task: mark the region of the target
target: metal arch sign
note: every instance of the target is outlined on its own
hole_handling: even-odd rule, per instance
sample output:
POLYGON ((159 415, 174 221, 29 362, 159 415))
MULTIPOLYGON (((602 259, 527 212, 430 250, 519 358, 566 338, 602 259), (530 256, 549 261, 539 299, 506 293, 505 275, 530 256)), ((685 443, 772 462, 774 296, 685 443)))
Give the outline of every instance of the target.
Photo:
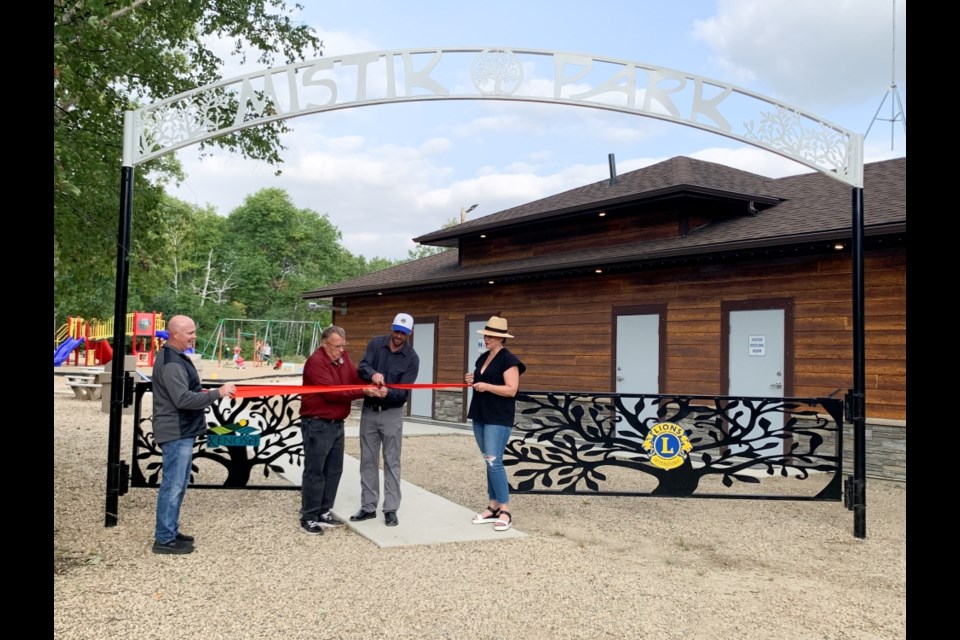
POLYGON ((390 50, 326 57, 250 73, 192 90, 125 114, 123 166, 132 167, 190 145, 272 121, 345 108, 400 102, 443 100, 489 100, 534 102, 595 108, 655 118, 705 130, 764 149, 805 165, 858 189, 863 187, 863 137, 800 109, 727 83, 667 68, 636 62, 577 53, 498 48, 423 48, 390 50))

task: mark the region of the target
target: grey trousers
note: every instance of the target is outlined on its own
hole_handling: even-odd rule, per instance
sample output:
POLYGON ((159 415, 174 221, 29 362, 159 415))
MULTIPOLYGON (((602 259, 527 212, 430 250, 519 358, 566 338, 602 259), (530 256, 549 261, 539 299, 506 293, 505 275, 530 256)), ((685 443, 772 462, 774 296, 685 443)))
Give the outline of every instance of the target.
POLYGON ((396 511, 399 507, 401 499, 401 457, 403 414, 403 407, 388 409, 380 412, 364 407, 361 412, 359 433, 360 447, 361 505, 363 511, 376 512, 380 495, 379 460, 382 449, 383 463, 383 485, 384 492, 382 512, 396 511))

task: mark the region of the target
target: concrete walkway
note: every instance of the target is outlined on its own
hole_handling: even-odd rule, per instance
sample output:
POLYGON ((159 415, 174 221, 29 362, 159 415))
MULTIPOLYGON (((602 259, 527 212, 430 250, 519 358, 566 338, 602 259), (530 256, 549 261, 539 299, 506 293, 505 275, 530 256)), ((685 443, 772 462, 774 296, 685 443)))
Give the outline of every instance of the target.
MULTIPOLYGON (((385 526, 382 512, 378 511, 376 518, 358 522, 350 522, 348 518, 360 508, 359 460, 345 455, 343 474, 333 512, 349 528, 382 548, 470 541, 500 540, 527 536, 514 527, 504 532, 495 531, 492 524, 474 525, 471 521, 474 511, 431 493, 414 484, 401 480, 402 504, 397 513, 399 524, 393 528, 385 526)), ((405 437, 424 435, 450 434, 473 438, 472 433, 463 429, 406 421, 403 430, 405 437)), ((283 475, 293 484, 300 484, 302 470, 295 466, 283 475)), ((359 426, 345 426, 345 437, 358 437, 359 426)), ((382 490, 383 474, 381 470, 380 481, 382 490)))

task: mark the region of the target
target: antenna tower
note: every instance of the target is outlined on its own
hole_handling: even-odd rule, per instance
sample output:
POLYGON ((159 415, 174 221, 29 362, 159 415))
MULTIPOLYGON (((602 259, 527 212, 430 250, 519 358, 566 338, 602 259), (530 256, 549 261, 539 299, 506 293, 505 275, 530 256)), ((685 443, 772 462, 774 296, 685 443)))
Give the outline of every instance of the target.
POLYGON ((904 136, 906 133, 906 126, 905 115, 896 82, 896 75, 895 71, 896 63, 895 49, 896 35, 896 0, 893 0, 893 30, 892 53, 892 64, 891 83, 880 104, 864 136, 865 138, 869 133, 872 126, 877 120, 887 121, 891 123, 891 150, 894 150, 894 124, 898 121, 902 122, 904 136), (890 118, 879 118, 880 111, 887 100, 887 97, 891 97, 890 104, 890 118))

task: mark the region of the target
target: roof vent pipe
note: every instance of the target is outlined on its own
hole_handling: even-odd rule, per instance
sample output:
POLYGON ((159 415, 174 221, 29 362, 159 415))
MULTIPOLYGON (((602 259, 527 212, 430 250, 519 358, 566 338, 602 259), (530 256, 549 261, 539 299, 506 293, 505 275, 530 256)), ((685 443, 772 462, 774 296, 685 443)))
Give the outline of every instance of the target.
POLYGON ((609 171, 610 175, 608 186, 614 186, 617 182, 617 178, 615 162, 615 155, 611 152, 608 156, 609 171))

